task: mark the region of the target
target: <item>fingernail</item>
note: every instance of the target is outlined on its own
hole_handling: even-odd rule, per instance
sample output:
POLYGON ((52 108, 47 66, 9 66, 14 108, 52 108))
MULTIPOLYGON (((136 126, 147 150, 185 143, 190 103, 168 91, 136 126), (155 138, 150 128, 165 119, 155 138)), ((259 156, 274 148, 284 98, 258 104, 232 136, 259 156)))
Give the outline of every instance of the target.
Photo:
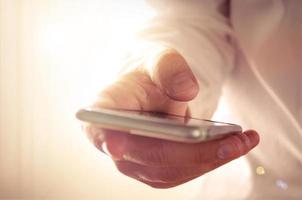
POLYGON ((172 90, 173 94, 176 95, 187 92, 190 92, 191 90, 196 88, 197 84, 196 82, 188 72, 182 72, 173 77, 172 90))
POLYGON ((234 151, 234 147, 232 145, 228 144, 225 144, 221 146, 217 152, 217 154, 218 158, 223 159, 225 159, 230 158, 234 151))

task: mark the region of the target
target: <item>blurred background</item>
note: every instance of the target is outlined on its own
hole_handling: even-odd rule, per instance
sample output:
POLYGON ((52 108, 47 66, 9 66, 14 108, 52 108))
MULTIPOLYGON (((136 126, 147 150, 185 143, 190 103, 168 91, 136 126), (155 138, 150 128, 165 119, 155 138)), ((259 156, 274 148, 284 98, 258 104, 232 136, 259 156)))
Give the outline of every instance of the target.
POLYGON ((142 1, 78 0, 0 0, 0 199, 145 199, 193 199, 200 189, 203 180, 199 179, 175 188, 166 190, 156 190, 120 174, 109 159, 98 151, 90 144, 81 130, 79 122, 75 119, 74 114, 78 109, 90 102, 97 92, 115 78, 121 66, 119 61, 123 51, 127 46, 136 44, 131 43, 134 31, 142 25, 144 21, 154 15, 154 11, 142 1))

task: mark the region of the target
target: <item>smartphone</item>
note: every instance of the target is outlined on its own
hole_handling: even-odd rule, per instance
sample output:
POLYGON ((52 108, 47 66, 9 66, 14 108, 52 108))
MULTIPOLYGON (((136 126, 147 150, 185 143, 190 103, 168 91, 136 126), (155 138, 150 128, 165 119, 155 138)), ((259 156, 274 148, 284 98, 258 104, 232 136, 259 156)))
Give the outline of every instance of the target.
POLYGON ((85 122, 94 124, 102 128, 120 131, 124 131, 128 133, 142 136, 162 139, 180 142, 193 143, 197 143, 225 136, 231 134, 241 133, 242 129, 239 125, 214 121, 181 116, 161 113, 123 110, 99 109, 93 109, 88 108, 79 110, 76 114, 76 117, 80 120, 85 122))

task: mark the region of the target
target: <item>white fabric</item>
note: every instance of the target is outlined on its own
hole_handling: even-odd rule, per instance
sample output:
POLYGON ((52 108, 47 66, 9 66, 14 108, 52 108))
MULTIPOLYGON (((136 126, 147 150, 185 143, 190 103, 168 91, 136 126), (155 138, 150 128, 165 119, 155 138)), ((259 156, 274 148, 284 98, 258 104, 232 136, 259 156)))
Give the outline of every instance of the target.
POLYGON ((195 74, 199 78, 201 87, 201 94, 192 104, 194 114, 205 118, 211 116, 215 110, 221 93, 221 88, 224 88, 224 96, 230 108, 233 117, 228 119, 241 124, 245 128, 252 128, 258 130, 261 136, 261 144, 249 154, 248 158, 250 165, 250 175, 246 177, 240 187, 234 187, 241 177, 234 169, 234 175, 221 185, 225 171, 209 173, 210 179, 206 179, 199 195, 205 199, 302 199, 302 83, 302 1, 296 0, 283 1, 279 0, 236 0, 232 1, 212 0, 190 0, 186 1, 176 0, 153 0, 149 2, 157 9, 158 15, 148 26, 142 34, 143 39, 153 42, 170 46, 178 50, 186 59, 195 74), (257 166, 264 166, 265 174, 260 176, 253 172, 257 166))

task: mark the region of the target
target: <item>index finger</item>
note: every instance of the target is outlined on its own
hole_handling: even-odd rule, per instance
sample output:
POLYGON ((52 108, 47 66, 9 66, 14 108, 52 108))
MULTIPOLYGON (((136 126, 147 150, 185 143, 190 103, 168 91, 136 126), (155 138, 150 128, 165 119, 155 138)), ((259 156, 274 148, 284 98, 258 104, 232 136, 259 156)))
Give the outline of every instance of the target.
POLYGON ((218 139, 195 144, 183 143, 164 140, 139 136, 115 131, 105 130, 104 144, 108 153, 112 155, 113 158, 117 159, 130 161, 139 164, 149 166, 194 166, 209 163, 226 163, 247 153, 259 143, 259 135, 254 131, 247 131, 242 133, 230 135, 223 138, 218 139))

